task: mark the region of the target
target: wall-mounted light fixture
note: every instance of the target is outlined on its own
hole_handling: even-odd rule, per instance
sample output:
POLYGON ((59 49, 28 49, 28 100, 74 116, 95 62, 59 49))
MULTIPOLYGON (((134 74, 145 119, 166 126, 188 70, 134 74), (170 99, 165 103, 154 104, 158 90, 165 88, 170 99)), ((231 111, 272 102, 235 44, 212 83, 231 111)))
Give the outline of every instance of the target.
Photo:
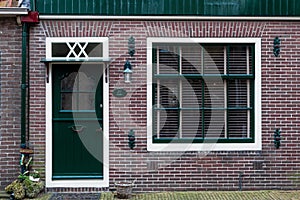
POLYGON ((132 78, 132 67, 131 63, 127 60, 125 64, 124 65, 124 72, 123 70, 124 76, 124 82, 126 83, 130 83, 132 78))
POLYGON ((279 37, 275 37, 274 42, 273 52, 276 58, 277 57, 278 57, 280 53, 280 41, 279 37))
MULTIPOLYGON (((123 70, 124 76, 124 82, 126 83, 130 83, 132 79, 132 75, 133 71, 132 70, 132 66, 129 60, 128 59, 124 65, 124 72, 123 70)), ((132 57, 134 56, 135 52, 135 40, 132 35, 128 40, 128 54, 132 57)))

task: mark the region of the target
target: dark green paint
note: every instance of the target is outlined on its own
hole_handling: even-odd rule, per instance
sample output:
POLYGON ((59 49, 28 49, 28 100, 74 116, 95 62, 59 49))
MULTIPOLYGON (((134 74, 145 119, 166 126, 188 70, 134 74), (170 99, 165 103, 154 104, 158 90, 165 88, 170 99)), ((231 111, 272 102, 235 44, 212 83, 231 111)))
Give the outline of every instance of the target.
MULTIPOLYGON (((254 121, 255 123, 254 114, 254 92, 255 64, 255 56, 254 45, 245 44, 251 47, 251 54, 253 59, 252 64, 252 69, 249 75, 247 74, 230 74, 230 64, 231 54, 230 50, 231 44, 226 44, 227 54, 226 59, 227 57, 226 64, 227 68, 226 74, 165 74, 156 74, 155 69, 158 61, 156 52, 158 52, 156 48, 152 48, 152 61, 154 65, 152 73, 153 78, 159 80, 164 78, 176 80, 179 82, 180 79, 201 79, 204 83, 211 78, 218 78, 220 77, 224 80, 230 80, 245 79, 250 80, 251 88, 250 93, 250 107, 230 107, 228 100, 227 103, 226 107, 216 108, 206 107, 205 104, 207 98, 205 94, 206 84, 202 84, 202 90, 201 101, 204 102, 200 108, 158 108, 155 106, 153 106, 153 113, 156 113, 157 110, 178 110, 179 113, 182 110, 201 110, 202 128, 202 137, 190 138, 157 138, 156 133, 156 125, 153 126, 153 143, 191 143, 255 143, 254 121), (209 138, 205 137, 206 133, 205 112, 207 110, 250 110, 251 114, 250 121, 250 138, 234 138, 230 137, 230 132, 227 136, 227 138, 209 138)), ((155 102, 155 92, 157 88, 156 84, 153 84, 152 98, 152 102, 159 104, 158 102, 155 102)), ((202 52, 202 62, 206 62, 203 60, 205 59, 203 51, 202 52)), ((229 85, 228 83, 225 91, 229 91, 229 85)), ((229 119, 229 112, 226 111, 227 119, 229 119)), ((153 121, 155 123, 155 114, 152 115, 153 121)), ((227 130, 229 130, 229 123, 225 123, 227 124, 227 130)), ((180 57, 178 56, 178 64, 180 61, 180 57)), ((227 92, 226 93, 229 100, 229 93, 227 92)), ((178 70, 180 70, 180 65, 178 65, 178 70)), ((180 53, 176 54, 180 55, 180 53)))
POLYGON ((27 84, 27 60, 27 50, 28 34, 29 28, 27 23, 24 23, 22 29, 22 68, 21 87, 21 146, 24 147, 26 146, 26 104, 27 84))
POLYGON ((276 129, 274 132, 274 144, 277 150, 280 146, 281 142, 280 143, 281 139, 281 130, 280 129, 276 129))
POLYGON ((275 37, 273 45, 273 54, 276 56, 274 57, 278 57, 280 53, 280 39, 277 37, 275 37))
POLYGON ((34 5, 41 14, 82 15, 109 15, 113 16, 115 15, 119 16, 142 15, 181 15, 204 16, 300 16, 300 1, 296 0, 36 0, 34 5))
POLYGON ((129 132, 128 137, 128 145, 130 149, 133 149, 135 146, 135 135, 134 130, 131 129, 129 132))
MULTIPOLYGON (((53 165, 53 174, 52 179, 98 179, 103 178, 103 139, 102 126, 103 108, 99 106, 102 102, 102 95, 103 91, 102 86, 102 77, 99 81, 95 94, 95 110, 91 110, 87 111, 83 110, 61 110, 61 93, 63 92, 61 89, 61 77, 79 70, 80 66, 79 64, 73 65, 68 65, 53 65, 53 99, 52 97, 53 105, 53 118, 52 122, 53 126, 52 140, 53 142, 52 147, 53 159, 52 167, 53 165), (88 144, 89 148, 92 148, 94 153, 90 153, 86 144, 88 144), (84 138, 88 141, 87 143, 83 142, 84 138)), ((94 69, 101 74, 103 68, 94 65, 94 69)))

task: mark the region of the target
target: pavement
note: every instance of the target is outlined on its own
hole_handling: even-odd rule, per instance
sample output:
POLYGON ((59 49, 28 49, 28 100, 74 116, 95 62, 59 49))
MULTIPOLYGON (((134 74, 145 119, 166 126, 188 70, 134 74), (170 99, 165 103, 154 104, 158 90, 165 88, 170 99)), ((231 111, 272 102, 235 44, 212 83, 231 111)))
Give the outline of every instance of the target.
MULTIPOLYGON (((157 193, 137 194, 133 194, 131 199, 134 200, 300 200, 300 191, 281 191, 276 190, 272 191, 242 191, 218 192, 214 191, 204 192, 169 192, 157 193)), ((101 200, 113 200, 117 199, 115 194, 107 192, 101 193, 101 200)))
MULTIPOLYGON (((133 200, 300 200, 300 190, 282 191, 284 190, 263 190, 261 191, 221 191, 193 192, 171 192, 153 193, 137 194, 133 193, 130 199, 133 200)), ((69 194, 65 196, 60 196, 56 193, 53 194, 49 193, 42 194, 37 200, 52 200, 56 199, 65 200, 82 200, 86 199, 93 200, 118 200, 116 193, 108 192, 102 192, 101 194, 93 195, 89 195, 88 197, 80 196, 80 194, 69 194)), ((0 200, 5 199, 9 199, 9 196, 3 194, 2 199, 0 194, 0 200)))

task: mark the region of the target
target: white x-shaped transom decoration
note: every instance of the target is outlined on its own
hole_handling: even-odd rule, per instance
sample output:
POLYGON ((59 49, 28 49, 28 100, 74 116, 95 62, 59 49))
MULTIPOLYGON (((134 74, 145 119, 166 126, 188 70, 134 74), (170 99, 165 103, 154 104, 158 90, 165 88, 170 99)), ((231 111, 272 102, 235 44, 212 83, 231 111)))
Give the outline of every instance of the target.
POLYGON ((82 55, 83 54, 86 59, 87 57, 88 59, 88 56, 86 52, 85 51, 86 46, 87 48, 88 42, 66 42, 66 43, 70 50, 67 56, 67 58, 73 57, 77 58, 84 57, 80 55, 82 55), (75 49, 77 46, 80 50, 81 51, 77 54, 75 50, 75 49), (74 43, 72 46, 71 43, 74 43), (84 44, 83 46, 81 45, 84 44))

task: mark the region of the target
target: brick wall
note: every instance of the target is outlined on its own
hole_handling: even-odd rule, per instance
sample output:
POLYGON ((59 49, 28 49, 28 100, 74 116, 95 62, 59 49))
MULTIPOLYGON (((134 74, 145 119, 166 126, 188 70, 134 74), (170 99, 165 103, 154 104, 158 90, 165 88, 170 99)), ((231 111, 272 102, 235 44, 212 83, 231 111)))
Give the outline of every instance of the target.
MULTIPOLYGON (((45 37, 79 37, 83 36, 104 37, 109 37, 109 54, 113 61, 110 66, 110 182, 112 188, 115 181, 136 179, 136 186, 135 191, 205 190, 237 190, 241 182, 243 189, 295 189, 298 185, 291 179, 300 169, 300 150, 299 146, 300 134, 298 125, 300 118, 300 67, 300 60, 298 56, 300 52, 300 23, 296 22, 240 21, 236 22, 224 21, 180 21, 176 22, 156 21, 68 21, 44 21, 31 29, 30 52, 30 73, 31 77, 30 86, 30 138, 35 150, 35 167, 44 170, 45 137, 45 67, 39 60, 45 56, 45 37), (147 152, 146 141, 146 37, 262 37, 262 66, 255 66, 262 68, 262 151, 220 152, 147 152), (133 84, 124 85, 122 71, 125 60, 129 57, 127 52, 128 38, 131 36, 135 37, 136 45, 136 54, 131 60, 134 69, 133 84), (276 150, 273 143, 273 133, 276 128, 281 128, 283 137, 282 146, 276 150), (137 140, 135 150, 129 150, 127 137, 129 129, 135 130, 137 140), (281 40, 281 52, 279 57, 273 56, 273 40, 278 35, 281 40), (112 95, 112 91, 119 87, 124 87, 129 94, 124 98, 117 98, 112 95)), ((7 130, 7 134, 17 134, 19 123, 7 130)), ((5 93, 4 86, 3 77, 1 91, 5 93)), ((4 132, 2 127, 2 137, 4 132)))
POLYGON ((20 120, 21 114, 20 110, 21 106, 21 58, 22 36, 22 28, 16 25, 16 18, 9 18, 1 19, 0 17, 0 49, 1 53, 0 70, 0 95, 1 93, 0 116, 1 118, 0 125, 0 183, 1 189, 19 175, 19 162, 20 154, 19 156, 20 138, 20 120))

